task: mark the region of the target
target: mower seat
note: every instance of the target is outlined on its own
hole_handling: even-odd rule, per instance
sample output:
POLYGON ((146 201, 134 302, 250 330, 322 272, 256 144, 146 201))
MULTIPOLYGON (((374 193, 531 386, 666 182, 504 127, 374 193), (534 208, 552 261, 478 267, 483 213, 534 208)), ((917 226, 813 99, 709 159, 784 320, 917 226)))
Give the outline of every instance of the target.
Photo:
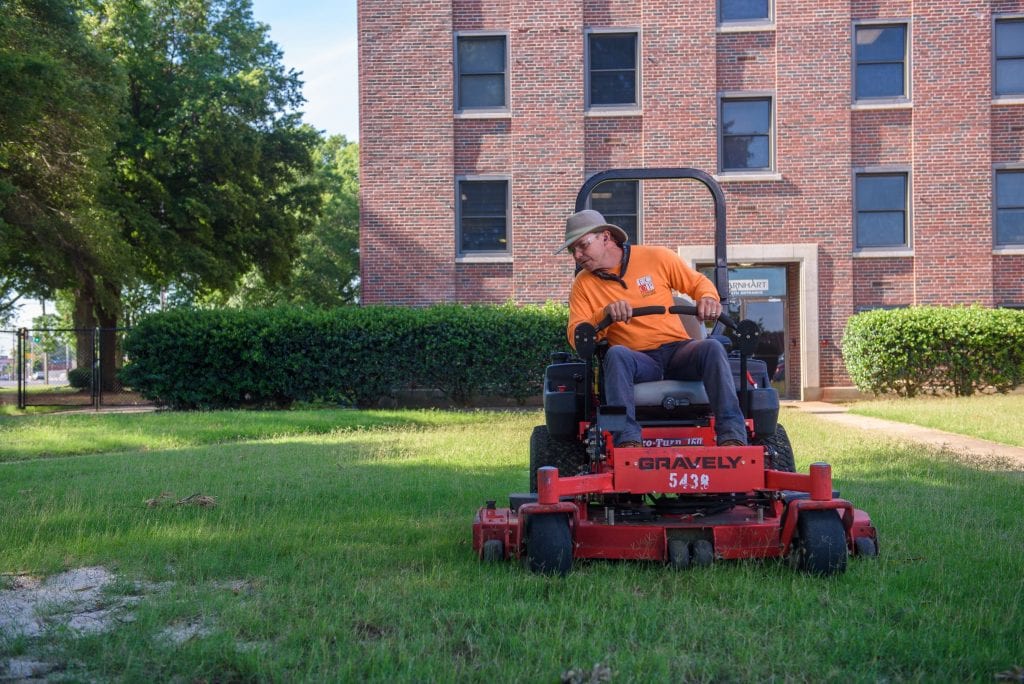
POLYGON ((639 383, 634 386, 634 397, 636 409, 647 408, 654 408, 670 412, 679 409, 707 408, 710 403, 702 381, 661 380, 652 382, 639 383))

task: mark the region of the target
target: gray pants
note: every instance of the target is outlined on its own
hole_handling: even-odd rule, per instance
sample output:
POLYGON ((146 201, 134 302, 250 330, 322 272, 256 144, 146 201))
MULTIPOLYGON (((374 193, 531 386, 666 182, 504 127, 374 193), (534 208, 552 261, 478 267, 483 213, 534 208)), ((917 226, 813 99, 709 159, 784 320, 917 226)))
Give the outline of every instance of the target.
POLYGON ((745 443, 747 435, 743 414, 740 408, 726 351, 721 343, 714 339, 684 340, 664 345, 656 349, 640 352, 618 345, 609 348, 603 362, 605 404, 626 407, 627 427, 613 437, 616 444, 641 440, 641 428, 635 416, 634 387, 636 383, 663 380, 699 380, 703 382, 715 419, 716 435, 719 443, 728 440, 738 440, 745 443))

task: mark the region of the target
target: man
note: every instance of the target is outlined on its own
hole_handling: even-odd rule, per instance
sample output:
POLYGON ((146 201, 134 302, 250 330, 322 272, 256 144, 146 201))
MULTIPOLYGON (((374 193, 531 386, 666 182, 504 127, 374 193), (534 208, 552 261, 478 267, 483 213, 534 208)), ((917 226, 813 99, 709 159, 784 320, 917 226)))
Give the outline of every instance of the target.
POLYGON ((623 228, 607 223, 599 211, 583 210, 567 218, 564 243, 556 254, 568 249, 580 269, 570 292, 568 336, 570 344, 574 344, 574 330, 582 321, 596 325, 608 315, 615 323, 601 333, 610 345, 604 359, 605 403, 626 407, 627 427, 613 436, 616 447, 637 447, 641 445, 641 429, 635 417, 634 384, 667 378, 677 380, 702 380, 714 412, 717 442, 721 446, 746 444, 746 430, 726 352, 721 343, 713 339, 691 340, 677 315, 642 316, 632 319, 632 309, 647 306, 673 306, 673 291, 687 294, 696 302, 697 318, 702 321, 717 319, 722 310, 717 291, 710 279, 691 268, 667 247, 631 246, 623 228))

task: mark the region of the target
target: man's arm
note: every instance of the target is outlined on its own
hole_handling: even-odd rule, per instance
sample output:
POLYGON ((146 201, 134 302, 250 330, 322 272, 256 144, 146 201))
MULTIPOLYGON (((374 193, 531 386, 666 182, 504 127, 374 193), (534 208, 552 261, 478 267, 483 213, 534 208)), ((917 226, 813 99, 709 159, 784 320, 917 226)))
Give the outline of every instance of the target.
POLYGON ((595 326, 606 316, 605 308, 595 304, 583 286, 576 280, 570 292, 569 305, 569 320, 567 328, 567 337, 570 345, 575 349, 574 331, 580 323, 587 322, 595 326))

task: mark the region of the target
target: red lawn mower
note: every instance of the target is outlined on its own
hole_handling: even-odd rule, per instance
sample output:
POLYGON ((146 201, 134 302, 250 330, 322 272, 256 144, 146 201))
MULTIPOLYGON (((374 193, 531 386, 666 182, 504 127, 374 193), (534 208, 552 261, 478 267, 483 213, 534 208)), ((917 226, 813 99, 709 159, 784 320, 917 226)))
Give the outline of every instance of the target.
MULTIPOLYGON (((709 401, 702 382, 665 380, 636 385, 636 416, 642 427, 642 447, 616 449, 610 436, 624 425, 625 407, 602 404, 600 361, 606 344, 597 340, 598 333, 612 323, 608 318, 596 327, 584 322, 574 332, 576 355, 556 353, 546 371, 543 391, 545 424, 535 428, 530 441, 530 493, 511 495, 507 509, 490 500, 477 513, 473 526, 473 546, 482 561, 495 562, 510 558, 521 559, 532 572, 566 575, 575 559, 657 560, 677 569, 709 565, 718 559, 786 558, 794 568, 816 574, 843 573, 849 555, 877 556, 877 534, 868 515, 834 493, 829 464, 813 463, 807 474, 796 473, 792 449, 783 425, 778 424, 779 402, 777 391, 770 386, 764 362, 747 358, 756 350, 759 326, 750 320, 737 323, 723 315, 711 333, 733 347, 729 356, 748 431, 748 446, 717 446, 709 401), (733 330, 732 340, 721 334, 727 327, 733 330)), ((625 169, 602 172, 586 182, 577 196, 576 210, 584 209, 590 192, 600 183, 614 180, 695 179, 710 190, 715 203, 715 282, 723 304, 727 306, 728 284, 723 191, 711 176, 695 169, 625 169)), ((695 306, 635 308, 633 315, 696 315, 695 306)))

